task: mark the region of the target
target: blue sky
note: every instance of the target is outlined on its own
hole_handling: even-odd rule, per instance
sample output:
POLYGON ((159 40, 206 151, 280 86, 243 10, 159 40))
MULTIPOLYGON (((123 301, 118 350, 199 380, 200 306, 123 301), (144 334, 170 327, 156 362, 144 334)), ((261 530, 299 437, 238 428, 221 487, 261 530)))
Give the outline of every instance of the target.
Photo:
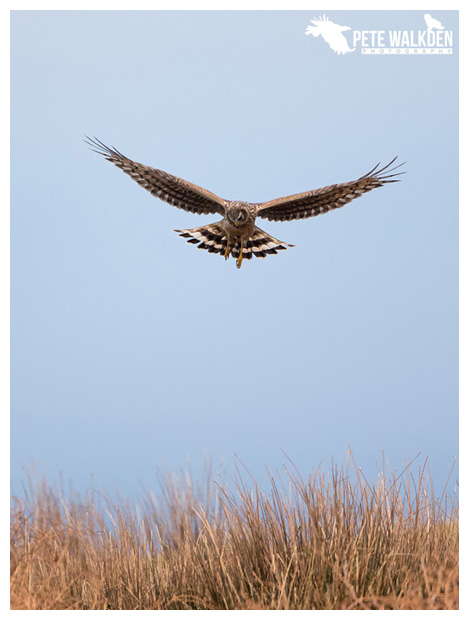
MULTIPOLYGON (((284 450, 304 475, 331 457, 343 463, 350 445, 360 466, 373 478, 383 451, 394 469, 403 469, 405 458, 428 457, 435 484, 443 485, 458 449, 458 98, 457 11, 432 12, 454 35, 454 55, 400 57, 335 54, 322 39, 304 35, 307 24, 325 11, 12 12, 11 25, 11 472, 14 491, 32 462, 52 480, 61 472, 79 489, 87 488, 92 473, 97 484, 130 493, 137 483, 152 484, 156 467, 178 470, 190 460, 197 468, 206 456, 229 467, 235 453, 257 477, 285 462, 284 450), (309 220, 281 223, 261 221, 261 228, 296 247, 279 255, 243 263, 242 268, 186 244, 171 230, 198 226, 218 218, 185 213, 157 200, 84 145, 83 135, 94 135, 136 160, 186 178, 226 198, 257 202, 353 179, 398 155, 407 173, 400 182, 376 190, 337 211, 309 220)), ((330 19, 353 30, 424 29, 423 11, 328 11, 330 19)))

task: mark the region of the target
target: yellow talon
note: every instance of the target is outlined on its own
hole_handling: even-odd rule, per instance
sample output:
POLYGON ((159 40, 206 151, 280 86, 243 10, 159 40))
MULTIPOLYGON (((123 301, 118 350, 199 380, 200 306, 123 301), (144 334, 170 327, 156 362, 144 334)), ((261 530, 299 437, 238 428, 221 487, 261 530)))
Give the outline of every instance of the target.
POLYGON ((226 248, 224 256, 224 257, 226 261, 229 257, 230 253, 230 242, 228 237, 227 240, 226 248))
POLYGON ((237 268, 239 269, 241 266, 243 259, 243 244, 241 241, 239 251, 239 255, 237 259, 237 268))

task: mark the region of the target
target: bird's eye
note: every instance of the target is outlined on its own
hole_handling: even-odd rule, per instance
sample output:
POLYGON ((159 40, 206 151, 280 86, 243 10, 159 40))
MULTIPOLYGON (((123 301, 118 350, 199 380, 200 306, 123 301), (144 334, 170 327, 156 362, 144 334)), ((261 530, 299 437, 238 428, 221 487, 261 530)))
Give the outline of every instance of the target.
POLYGON ((242 222, 245 218, 245 213, 242 211, 240 211, 237 216, 237 221, 242 222))

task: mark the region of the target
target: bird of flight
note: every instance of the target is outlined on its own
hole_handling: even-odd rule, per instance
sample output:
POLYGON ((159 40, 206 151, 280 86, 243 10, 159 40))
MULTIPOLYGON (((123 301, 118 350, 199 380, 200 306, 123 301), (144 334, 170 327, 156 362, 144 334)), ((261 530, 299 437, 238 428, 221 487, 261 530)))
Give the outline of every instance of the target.
POLYGON ((136 162, 126 157, 114 148, 108 147, 98 140, 87 137, 85 141, 98 153, 122 170, 154 196, 172 205, 189 212, 200 214, 218 214, 223 217, 219 222, 194 228, 175 231, 189 243, 197 245, 198 249, 204 249, 211 253, 218 253, 228 259, 230 255, 236 259, 237 267, 241 267, 243 259, 249 260, 254 256, 262 258, 293 246, 277 239, 257 227, 255 223, 257 217, 273 221, 286 221, 313 217, 341 207, 364 194, 387 183, 399 181, 395 178, 403 172, 395 172, 402 164, 392 167, 397 157, 384 167, 375 166, 371 171, 354 181, 332 185, 321 188, 260 203, 253 203, 226 200, 201 187, 163 171, 136 162))

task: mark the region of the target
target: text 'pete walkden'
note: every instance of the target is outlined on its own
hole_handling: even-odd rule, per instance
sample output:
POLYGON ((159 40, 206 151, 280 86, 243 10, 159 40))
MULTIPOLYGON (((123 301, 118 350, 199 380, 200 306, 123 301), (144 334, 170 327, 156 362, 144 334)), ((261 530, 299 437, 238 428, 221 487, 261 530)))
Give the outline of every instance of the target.
POLYGON ((453 36, 453 31, 442 31, 424 30, 420 31, 408 30, 355 30, 352 32, 354 48, 360 46, 363 54, 452 54, 453 36))

